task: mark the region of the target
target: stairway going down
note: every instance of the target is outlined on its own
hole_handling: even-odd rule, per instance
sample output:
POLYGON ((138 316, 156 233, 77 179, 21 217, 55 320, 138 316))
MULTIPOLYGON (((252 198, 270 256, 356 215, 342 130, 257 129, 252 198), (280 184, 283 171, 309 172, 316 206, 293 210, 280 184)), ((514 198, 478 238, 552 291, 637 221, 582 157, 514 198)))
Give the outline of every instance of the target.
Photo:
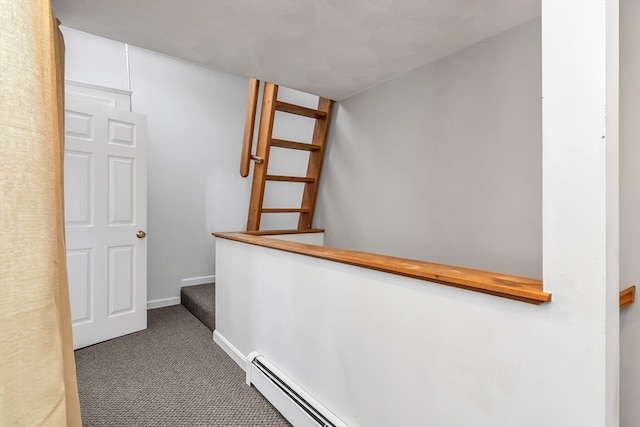
POLYGON ((212 331, 215 329, 215 284, 213 283, 199 285, 182 287, 180 293, 180 300, 182 305, 212 331))

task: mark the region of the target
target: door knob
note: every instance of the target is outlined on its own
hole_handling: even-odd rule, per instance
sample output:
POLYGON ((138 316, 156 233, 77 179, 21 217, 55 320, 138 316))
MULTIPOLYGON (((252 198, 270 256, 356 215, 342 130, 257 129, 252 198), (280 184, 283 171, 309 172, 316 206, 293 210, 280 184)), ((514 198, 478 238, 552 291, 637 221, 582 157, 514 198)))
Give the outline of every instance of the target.
POLYGON ((146 232, 145 232, 141 230, 140 230, 138 231, 137 231, 136 235, 138 238, 142 238, 146 237, 146 232))

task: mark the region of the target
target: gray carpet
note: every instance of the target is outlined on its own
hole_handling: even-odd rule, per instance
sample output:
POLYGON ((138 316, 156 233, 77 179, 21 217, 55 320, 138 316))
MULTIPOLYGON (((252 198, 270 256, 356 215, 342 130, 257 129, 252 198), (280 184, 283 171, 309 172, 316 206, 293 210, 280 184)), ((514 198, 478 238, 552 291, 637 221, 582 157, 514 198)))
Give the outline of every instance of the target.
POLYGON ((255 388, 247 386, 244 381, 244 373, 212 340, 211 331, 180 305, 147 311, 149 329, 75 351, 83 426, 156 426, 290 426, 287 422, 255 388))
POLYGON ((212 284, 207 284, 191 286, 181 288, 180 296, 181 304, 187 308, 190 312, 207 326, 211 331, 215 330, 215 284, 211 283, 212 284))

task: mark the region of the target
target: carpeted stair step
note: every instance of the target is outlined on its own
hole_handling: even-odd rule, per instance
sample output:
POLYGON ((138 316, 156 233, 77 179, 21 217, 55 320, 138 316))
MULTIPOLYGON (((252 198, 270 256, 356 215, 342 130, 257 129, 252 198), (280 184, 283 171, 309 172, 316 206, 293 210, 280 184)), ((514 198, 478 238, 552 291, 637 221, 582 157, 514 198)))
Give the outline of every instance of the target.
POLYGON ((180 296, 182 305, 186 308, 197 318, 211 330, 215 330, 215 283, 207 284, 184 287, 181 288, 180 296))

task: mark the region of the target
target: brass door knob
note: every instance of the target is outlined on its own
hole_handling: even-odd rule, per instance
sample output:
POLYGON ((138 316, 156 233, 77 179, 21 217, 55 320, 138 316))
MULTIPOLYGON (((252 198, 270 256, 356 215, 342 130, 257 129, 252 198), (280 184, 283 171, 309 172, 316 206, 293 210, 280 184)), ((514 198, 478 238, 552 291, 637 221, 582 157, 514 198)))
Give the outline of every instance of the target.
POLYGON ((145 232, 141 230, 140 230, 138 231, 137 231, 136 235, 138 238, 142 238, 146 237, 146 232, 145 232))

